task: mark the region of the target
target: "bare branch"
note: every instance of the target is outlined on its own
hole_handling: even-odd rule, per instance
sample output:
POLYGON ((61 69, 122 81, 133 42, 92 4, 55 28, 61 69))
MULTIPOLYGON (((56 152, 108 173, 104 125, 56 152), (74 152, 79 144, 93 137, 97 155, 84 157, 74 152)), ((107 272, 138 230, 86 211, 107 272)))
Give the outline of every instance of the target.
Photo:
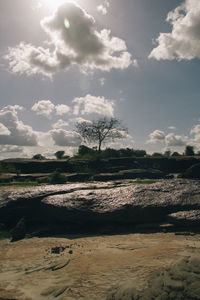
POLYGON ((109 118, 103 118, 90 122, 85 121, 83 122, 77 122, 76 125, 76 131, 83 137, 84 141, 89 143, 93 143, 97 142, 99 151, 101 151, 101 144, 107 140, 111 140, 124 138, 127 132, 127 129, 122 126, 120 120, 113 118, 107 119, 109 118))

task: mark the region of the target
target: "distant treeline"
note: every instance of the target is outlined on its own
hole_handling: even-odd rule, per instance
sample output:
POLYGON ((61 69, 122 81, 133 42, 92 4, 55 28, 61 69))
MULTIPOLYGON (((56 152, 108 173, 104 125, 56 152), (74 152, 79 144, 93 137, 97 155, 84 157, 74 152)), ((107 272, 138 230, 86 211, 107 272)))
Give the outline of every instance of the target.
MULTIPOLYGON (((169 150, 168 150, 163 153, 157 152, 152 153, 154 154, 149 154, 144 150, 128 148, 115 149, 111 148, 107 148, 103 150, 99 151, 96 147, 91 148, 87 146, 83 145, 80 146, 79 146, 77 154, 76 154, 72 157, 74 158, 93 159, 98 157, 99 158, 112 158, 133 157, 166 157, 189 156, 200 155, 200 151, 199 150, 196 154, 194 151, 194 147, 189 145, 185 146, 185 151, 181 154, 178 152, 173 152, 169 150)), ((66 159, 70 157, 66 155, 65 156, 65 151, 61 150, 59 151, 58 151, 54 154, 57 159, 66 159)), ((37 154, 32 157, 33 159, 42 160, 46 159, 42 154, 37 154)))

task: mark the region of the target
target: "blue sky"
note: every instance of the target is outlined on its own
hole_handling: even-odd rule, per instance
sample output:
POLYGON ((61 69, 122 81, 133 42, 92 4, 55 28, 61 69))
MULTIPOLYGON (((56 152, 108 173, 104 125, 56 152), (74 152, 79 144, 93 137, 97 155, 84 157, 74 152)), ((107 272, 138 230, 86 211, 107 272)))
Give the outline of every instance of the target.
POLYGON ((105 117, 118 117, 129 130, 128 137, 106 145, 114 147, 129 147, 137 149, 145 149, 149 152, 170 150, 182 152, 187 144, 193 145, 196 151, 200 150, 200 103, 199 99, 200 35, 200 0, 179 1, 175 0, 77 0, 76 2, 48 0, 9 0, 0 2, 0 88, 1 92, 0 109, 0 158, 31 156, 36 153, 41 153, 49 157, 56 151, 61 149, 70 154, 75 153, 82 140, 74 130, 74 123, 105 117))

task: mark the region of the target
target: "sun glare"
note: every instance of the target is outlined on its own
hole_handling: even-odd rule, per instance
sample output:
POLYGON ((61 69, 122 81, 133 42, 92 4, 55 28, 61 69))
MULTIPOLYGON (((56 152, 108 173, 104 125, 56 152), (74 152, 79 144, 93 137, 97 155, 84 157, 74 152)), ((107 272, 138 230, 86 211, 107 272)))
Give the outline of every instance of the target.
POLYGON ((46 7, 53 10, 55 9, 62 4, 68 2, 73 2, 75 1, 67 0, 41 0, 42 3, 41 4, 46 7))

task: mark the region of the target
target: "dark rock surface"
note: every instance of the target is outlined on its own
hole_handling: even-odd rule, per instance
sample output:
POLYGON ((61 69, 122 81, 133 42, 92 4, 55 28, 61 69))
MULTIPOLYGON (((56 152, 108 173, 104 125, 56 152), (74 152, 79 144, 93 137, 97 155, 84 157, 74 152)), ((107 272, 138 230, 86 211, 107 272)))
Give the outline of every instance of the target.
POLYGON ((50 173, 58 169, 65 173, 70 173, 87 172, 88 167, 91 171, 93 169, 97 171, 98 168, 101 173, 108 173, 117 172, 121 170, 136 169, 157 169, 165 173, 182 173, 186 171, 189 167, 195 164, 200 163, 200 157, 128 157, 126 158, 112 158, 102 159, 95 161, 90 161, 86 159, 76 159, 52 160, 45 160, 21 159, 10 159, 1 161, 2 164, 6 166, 11 166, 20 171, 21 174, 40 173, 42 169, 42 173, 50 173))
POLYGON ((127 170, 122 170, 118 172, 114 173, 108 173, 98 174, 94 176, 93 177, 94 180, 99 181, 111 180, 128 179, 134 179, 138 178, 143 179, 161 179, 166 178, 166 174, 165 173, 155 169, 131 169, 127 170))
POLYGON ((199 255, 193 255, 193 256, 183 259, 178 262, 167 269, 160 273, 156 273, 149 278, 148 284, 148 288, 141 291, 137 291, 136 287, 131 286, 127 287, 121 287, 116 291, 110 294, 107 298, 107 300, 171 300, 184 300, 188 299, 199 300, 200 298, 200 259, 199 255))
POLYGON ((200 210, 190 210, 186 211, 181 211, 168 215, 167 219, 168 221, 177 225, 186 225, 199 226, 200 224, 200 210))
MULTIPOLYGON (((0 192, 0 222, 9 225, 13 226, 18 222, 20 218, 24 217, 28 225, 38 224, 75 226, 79 229, 85 227, 90 231, 96 226, 106 225, 105 224, 114 226, 123 225, 129 225, 134 226, 138 224, 151 223, 158 223, 167 221, 170 214, 186 211, 196 211, 200 210, 200 188, 199 181, 182 179, 175 180, 162 180, 156 183, 150 185, 144 184, 137 184, 127 181, 92 184, 75 184, 65 185, 43 186, 31 188, 21 189, 11 192, 0 192)), ((196 212, 196 219, 193 214, 193 220, 196 222, 200 215, 196 212)), ((184 215, 184 225, 188 215, 184 215)), ((173 223, 177 224, 175 219, 173 223)), ((173 222, 172 216, 171 221, 173 222)))
POLYGON ((200 179, 200 163, 196 163, 198 164, 195 164, 188 168, 185 172, 180 175, 180 178, 185 178, 196 179, 200 179))

